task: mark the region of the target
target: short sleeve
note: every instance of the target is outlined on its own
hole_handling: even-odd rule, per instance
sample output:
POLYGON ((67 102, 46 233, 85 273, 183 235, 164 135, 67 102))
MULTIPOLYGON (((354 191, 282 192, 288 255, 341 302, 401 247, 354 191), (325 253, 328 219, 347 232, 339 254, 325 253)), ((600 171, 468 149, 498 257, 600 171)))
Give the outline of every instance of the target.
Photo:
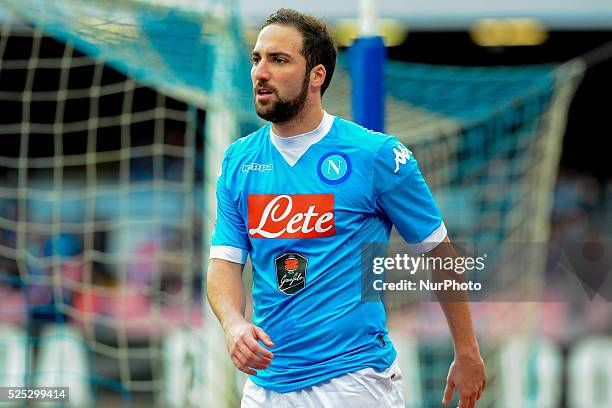
POLYGON ((439 210, 429 188, 422 175, 417 162, 412 153, 394 137, 389 137, 378 149, 374 162, 373 189, 376 208, 387 216, 395 226, 400 234, 416 253, 423 253, 432 250, 445 238, 447 232, 439 210))
POLYGON ((239 211, 238 205, 236 201, 232 196, 228 183, 227 174, 230 148, 226 153, 222 163, 219 176, 217 181, 216 192, 217 203, 216 208, 216 221, 212 236, 212 245, 210 251, 210 258, 224 259, 233 262, 245 264, 249 249, 249 244, 245 221, 239 211))

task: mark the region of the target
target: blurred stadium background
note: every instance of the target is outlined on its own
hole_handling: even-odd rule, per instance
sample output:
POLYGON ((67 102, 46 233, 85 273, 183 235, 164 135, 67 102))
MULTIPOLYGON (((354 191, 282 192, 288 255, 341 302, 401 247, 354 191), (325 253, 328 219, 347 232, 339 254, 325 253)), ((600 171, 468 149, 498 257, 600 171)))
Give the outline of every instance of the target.
MULTIPOLYGON (((70 385, 72 406, 238 406, 243 378, 227 359, 223 335, 204 302, 203 275, 214 210, 214 183, 223 151, 230 142, 262 125, 252 111, 248 53, 264 17, 280 6, 294 7, 329 19, 341 46, 339 65, 323 102, 330 113, 351 118, 351 61, 347 53, 357 33, 358 4, 311 1, 307 6, 289 1, 250 2, 166 0, 4 0, 0 5, 0 342, 0 386, 70 385)), ((602 140, 612 132, 609 100, 612 90, 612 18, 612 6, 605 1, 547 1, 489 2, 436 0, 427 2, 380 1, 379 9, 388 58, 385 70, 385 130, 396 135, 413 150, 441 207, 452 238, 459 242, 578 244, 609 241, 612 187, 608 155, 602 140)), ((501 302, 473 304, 474 317, 491 379, 479 407, 612 407, 612 310, 607 297, 586 297, 576 302, 501 302)), ((404 373, 408 407, 439 407, 452 349, 443 317, 436 303, 408 303, 389 299, 389 324, 404 373)), ((542 253, 520 259, 527 281, 520 282, 530 300, 545 299, 548 258, 542 253)))

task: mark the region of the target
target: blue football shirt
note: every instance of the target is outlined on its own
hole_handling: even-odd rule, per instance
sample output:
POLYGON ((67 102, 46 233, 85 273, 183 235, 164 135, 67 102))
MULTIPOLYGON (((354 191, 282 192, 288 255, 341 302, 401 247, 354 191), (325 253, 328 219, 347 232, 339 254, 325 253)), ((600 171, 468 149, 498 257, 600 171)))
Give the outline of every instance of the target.
POLYGON ((359 252, 363 244, 370 242, 387 242, 393 224, 416 252, 428 252, 445 238, 446 232, 440 213, 411 152, 394 137, 364 129, 358 125, 326 113, 321 126, 310 134, 292 138, 280 138, 273 135, 269 124, 250 135, 234 142, 226 151, 217 185, 217 220, 212 239, 211 257, 244 263, 248 253, 253 266, 254 323, 268 333, 274 342, 272 365, 249 378, 257 385, 278 392, 289 392, 317 384, 346 373, 369 367, 381 371, 389 367, 397 355, 388 334, 384 304, 361 301, 362 290, 359 252))

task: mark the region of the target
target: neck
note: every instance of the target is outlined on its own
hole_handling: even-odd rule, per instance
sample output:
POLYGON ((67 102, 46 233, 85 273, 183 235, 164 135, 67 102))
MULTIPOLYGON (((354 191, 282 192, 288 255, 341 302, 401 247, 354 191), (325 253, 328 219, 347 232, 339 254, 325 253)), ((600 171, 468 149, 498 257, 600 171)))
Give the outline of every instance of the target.
POLYGON ((324 112, 320 103, 316 106, 309 106, 306 104, 300 113, 293 118, 285 122, 273 123, 271 124, 273 133, 278 136, 283 137, 287 137, 294 136, 312 131, 318 127, 323 119, 324 112))

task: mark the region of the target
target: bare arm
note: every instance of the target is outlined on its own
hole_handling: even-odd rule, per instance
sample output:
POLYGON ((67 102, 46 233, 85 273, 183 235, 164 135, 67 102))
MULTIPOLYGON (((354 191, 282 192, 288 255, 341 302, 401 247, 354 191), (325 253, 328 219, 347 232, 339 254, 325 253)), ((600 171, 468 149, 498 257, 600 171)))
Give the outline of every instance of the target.
MULTIPOLYGON (((486 384, 486 375, 477 340, 474 332, 468 297, 464 292, 445 292, 440 295, 440 304, 446 318, 453 339, 455 358, 450 368, 443 400, 443 404, 448 404, 452 399, 453 392, 456 387, 460 398, 459 408, 473 408, 486 384)), ((453 258, 457 255, 447 235, 444 241, 426 255, 429 257, 453 258)), ((452 271, 433 270, 433 280, 440 281, 447 279, 452 279, 458 282, 464 282, 463 276, 452 271)))
POLYGON ((236 367, 245 373, 256 375, 255 369, 266 369, 271 362, 273 354, 262 346, 256 341, 261 340, 267 347, 274 347, 270 337, 260 328, 248 322, 244 317, 245 305, 245 299, 241 276, 244 265, 220 259, 210 259, 207 276, 207 297, 213 311, 220 322, 226 336, 229 355, 236 367))
POLYGON ((213 311, 224 329, 227 325, 244 320, 245 305, 245 301, 241 274, 242 276, 243 265, 221 259, 210 259, 207 276, 207 297, 213 311))

